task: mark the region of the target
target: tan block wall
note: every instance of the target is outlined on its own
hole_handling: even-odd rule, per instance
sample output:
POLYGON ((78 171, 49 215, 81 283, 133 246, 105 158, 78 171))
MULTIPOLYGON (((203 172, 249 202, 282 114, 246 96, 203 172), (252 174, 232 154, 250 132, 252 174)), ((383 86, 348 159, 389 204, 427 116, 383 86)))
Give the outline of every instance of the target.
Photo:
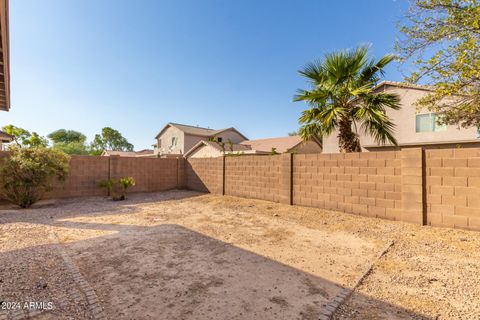
POLYGON ((60 183, 50 192, 46 194, 44 198, 64 198, 73 197, 96 196, 106 196, 107 194, 106 190, 98 188, 98 182, 109 178, 109 157, 93 156, 72 156, 70 162, 69 175, 64 183, 60 183))
POLYGON ((216 158, 192 158, 185 161, 185 168, 186 184, 187 188, 198 191, 214 193, 215 194, 221 194, 223 189, 223 157, 216 158))
MULTIPOLYGON (((72 156, 70 162, 69 174, 65 182, 60 183, 56 183, 53 190, 45 194, 43 198, 60 198, 94 196, 107 196, 107 191, 98 187, 99 181, 106 180, 110 178, 117 179, 121 177, 134 177, 136 184, 129 192, 149 192, 162 191, 177 188, 181 188, 185 186, 185 159, 151 158, 139 158, 112 156, 108 157, 94 156, 72 156)), ((9 153, 1 153, 0 158, 6 157, 9 153)))
POLYGON ((111 157, 110 168, 110 174, 111 178, 116 179, 123 177, 133 177, 135 180, 135 185, 130 190, 130 192, 149 192, 162 191, 177 188, 179 181, 178 169, 180 160, 173 158, 144 158, 122 157, 111 157))
POLYGON ((475 230, 480 230, 480 148, 463 149, 427 150, 425 155, 426 169, 426 186, 427 224, 435 226, 457 227, 475 230))
POLYGON ((280 197, 279 191, 281 179, 280 167, 282 158, 281 155, 275 155, 261 156, 250 155, 248 156, 237 156, 225 157, 225 194, 235 196, 280 202, 280 197))
POLYGON ((383 152, 378 153, 330 154, 317 154, 295 155, 293 161, 293 204, 309 206, 369 216, 400 220, 402 203, 401 166, 400 152, 383 152))

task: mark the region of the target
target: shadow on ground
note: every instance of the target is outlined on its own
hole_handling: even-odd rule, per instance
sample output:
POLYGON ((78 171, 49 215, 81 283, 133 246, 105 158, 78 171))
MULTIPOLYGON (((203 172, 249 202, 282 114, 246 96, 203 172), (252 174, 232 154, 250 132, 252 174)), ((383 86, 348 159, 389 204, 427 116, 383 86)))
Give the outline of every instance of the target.
MULTIPOLYGON (((66 250, 77 266, 80 272, 95 290, 109 318, 129 319, 318 319, 320 312, 342 287, 330 281, 230 244, 175 224, 160 224, 152 226, 138 226, 70 221, 61 220, 91 214, 97 216, 121 213, 136 201, 134 195, 128 203, 107 203, 105 207, 75 212, 75 205, 59 206, 55 212, 38 210, 25 214, 23 210, 2 214, 0 223, 24 222, 84 230, 99 230, 111 232, 107 235, 62 244, 62 250, 66 250)), ((62 265, 57 246, 53 243, 0 253, 1 274, 2 284, 0 291, 0 300, 19 299, 27 301, 31 299, 41 299, 55 302, 58 309, 44 313, 41 317, 58 319, 73 316, 79 319, 90 317, 88 307, 74 302, 73 296, 77 285, 62 265), (35 274, 36 278, 25 283, 30 274, 35 274), (39 286, 42 282, 49 284, 46 288, 39 286)), ((397 306, 363 296, 372 306, 372 318, 385 319, 428 319, 423 316, 397 306)), ((191 196, 190 192, 152 194, 151 201, 176 201, 191 196)))

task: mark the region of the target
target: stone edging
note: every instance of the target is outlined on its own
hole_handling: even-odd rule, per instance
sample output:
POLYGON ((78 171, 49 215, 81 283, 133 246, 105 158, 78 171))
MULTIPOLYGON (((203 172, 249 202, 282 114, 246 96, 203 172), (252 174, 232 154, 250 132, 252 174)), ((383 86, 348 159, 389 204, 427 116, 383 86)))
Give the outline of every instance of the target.
POLYGON ((84 297, 87 303, 87 307, 91 314, 92 319, 96 319, 103 320, 107 318, 103 309, 100 304, 99 300, 95 292, 88 282, 84 279, 80 272, 70 257, 60 243, 56 234, 52 231, 50 235, 54 241, 57 246, 67 268, 71 274, 77 286, 78 290, 74 291, 73 297, 76 302, 80 302, 84 297))
POLYGON ((318 320, 327 320, 332 319, 333 316, 338 309, 351 295, 361 284, 364 280, 371 272, 373 268, 375 263, 385 255, 394 244, 394 240, 391 240, 377 257, 368 267, 356 281, 353 288, 345 288, 341 289, 339 293, 329 302, 321 312, 318 320))

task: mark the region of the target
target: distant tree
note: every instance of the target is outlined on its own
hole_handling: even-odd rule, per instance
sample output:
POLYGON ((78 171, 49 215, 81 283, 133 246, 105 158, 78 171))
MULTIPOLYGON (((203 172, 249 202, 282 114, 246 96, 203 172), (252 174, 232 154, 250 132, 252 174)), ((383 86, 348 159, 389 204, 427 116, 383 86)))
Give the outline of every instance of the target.
POLYGON ((122 136, 120 132, 116 130, 109 127, 103 127, 101 134, 96 134, 94 139, 91 145, 91 153, 95 155, 100 155, 104 150, 125 151, 133 151, 134 147, 127 139, 122 136))
POLYGON ((30 133, 28 130, 10 124, 2 127, 2 131, 13 136, 13 140, 15 144, 19 147, 48 147, 48 140, 35 132, 30 133))
POLYGON ((372 136, 376 142, 381 143, 391 142, 396 146, 397 142, 393 134, 394 124, 385 113, 387 108, 396 110, 400 108, 398 95, 381 92, 376 92, 372 89, 378 82, 385 66, 393 60, 393 56, 387 55, 376 61, 368 57, 368 47, 364 46, 356 49, 338 52, 326 55, 323 61, 308 64, 300 73, 307 78, 310 88, 306 90, 300 90, 293 100, 298 101, 306 101, 310 107, 302 113, 299 122, 303 125, 301 132, 304 139, 308 139, 311 135, 322 136, 327 136, 333 133, 336 128, 339 132, 338 137, 339 148, 341 152, 352 152, 361 151, 360 142, 358 138, 358 129, 372 136))
POLYGON ((299 135, 299 132, 297 131, 291 131, 293 132, 288 132, 288 136, 295 136, 299 135))
POLYGON ((53 144, 52 149, 64 152, 65 153, 71 155, 87 155, 91 152, 90 151, 85 143, 79 142, 73 142, 67 143, 59 142, 53 144))
POLYGON ((66 144, 74 142, 79 142, 84 143, 86 140, 86 136, 78 131, 72 130, 71 130, 60 129, 53 132, 46 136, 54 143, 66 143, 66 144))
POLYGON ((413 0, 407 16, 400 29, 406 38, 398 40, 396 46, 403 62, 412 62, 416 70, 407 76, 407 81, 415 82, 422 81, 427 84, 432 85, 434 90, 417 102, 418 106, 443 114, 439 122, 449 124, 455 124, 464 127, 480 127, 480 2, 476 0, 413 0))
POLYGON ((86 136, 78 131, 72 130, 59 129, 51 133, 47 136, 53 143, 52 148, 56 150, 62 151, 68 154, 73 155, 85 155, 89 153, 88 147, 85 143, 86 139, 86 136))
POLYGON ((44 137, 37 134, 39 133, 33 132, 32 132, 30 137, 27 140, 25 145, 26 147, 35 148, 46 148, 48 145, 48 140, 44 137))

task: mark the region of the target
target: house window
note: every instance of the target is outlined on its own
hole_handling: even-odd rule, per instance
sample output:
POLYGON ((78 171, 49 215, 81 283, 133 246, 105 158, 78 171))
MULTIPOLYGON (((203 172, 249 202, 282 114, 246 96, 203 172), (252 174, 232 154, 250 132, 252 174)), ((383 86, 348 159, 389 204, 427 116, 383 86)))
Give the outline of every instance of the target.
POLYGON ((439 115, 438 115, 434 113, 429 113, 427 114, 422 114, 416 115, 416 132, 435 132, 446 131, 448 127, 444 124, 439 124, 437 123, 439 119, 439 115))
POLYGON ((217 137, 217 142, 222 142, 223 139, 221 137, 217 137))
POLYGON ((178 141, 178 138, 176 137, 172 137, 171 140, 171 146, 172 148, 176 146, 178 141))

